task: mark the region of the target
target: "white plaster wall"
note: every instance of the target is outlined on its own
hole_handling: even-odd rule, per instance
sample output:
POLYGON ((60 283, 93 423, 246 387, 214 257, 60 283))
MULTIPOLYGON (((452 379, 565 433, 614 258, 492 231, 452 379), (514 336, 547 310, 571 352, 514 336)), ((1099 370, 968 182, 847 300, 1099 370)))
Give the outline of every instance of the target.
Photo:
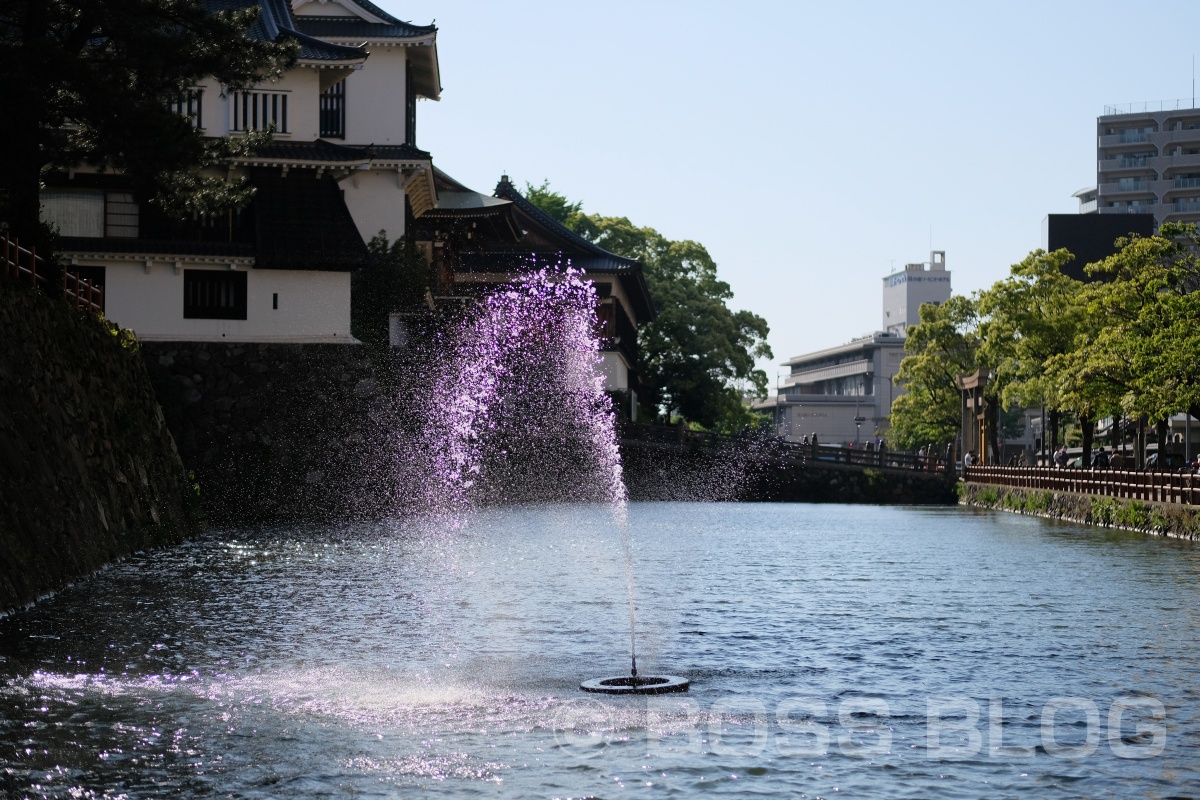
MULTIPOLYGON (((268 81, 255 87, 251 90, 270 92, 288 92, 288 120, 290 133, 276 135, 280 140, 310 141, 319 137, 319 71, 315 69, 296 68, 286 72, 278 81, 268 81)), ((230 101, 232 94, 228 93, 225 98, 221 98, 222 87, 216 81, 209 79, 200 84, 204 87, 203 108, 204 133, 213 136, 227 135, 232 119, 230 101)))
POLYGON ((364 241, 370 241, 381 229, 386 232, 390 243, 404 234, 405 212, 404 192, 400 182, 403 178, 394 170, 357 170, 348 177, 340 181, 347 207, 364 241))
POLYGON ((362 68, 351 74, 346 81, 346 142, 353 144, 399 145, 405 143, 405 98, 406 48, 370 45, 366 48, 369 55, 362 68))
POLYGON ((134 331, 141 339, 198 341, 215 340, 246 342, 354 342, 350 332, 350 273, 292 270, 247 270, 247 320, 184 319, 183 314, 183 271, 176 272, 173 266, 158 263, 147 273, 143 265, 106 263, 105 314, 108 319, 134 331), (279 294, 279 309, 272 309, 273 294, 279 294))
POLYGON ((611 351, 604 351, 602 355, 601 371, 604 378, 604 391, 610 391, 629 390, 629 368, 624 358, 619 352, 611 351))

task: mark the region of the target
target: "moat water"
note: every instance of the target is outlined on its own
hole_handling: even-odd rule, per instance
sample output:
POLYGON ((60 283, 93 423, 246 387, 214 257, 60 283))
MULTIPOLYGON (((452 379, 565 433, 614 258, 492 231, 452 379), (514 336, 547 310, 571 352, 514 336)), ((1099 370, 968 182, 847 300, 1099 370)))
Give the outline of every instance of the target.
POLYGON ((0 620, 0 796, 67 797, 410 797, 424 791, 452 797, 601 797, 736 796, 969 798, 1186 797, 1200 795, 1200 550, 1188 543, 972 510, 796 505, 632 504, 628 510, 638 572, 639 667, 688 677, 691 693, 653 698, 600 697, 578 692, 580 680, 628 669, 629 625, 623 557, 609 508, 598 506, 524 508, 481 513, 454 530, 404 523, 219 531, 173 550, 127 560, 28 610, 0 620))

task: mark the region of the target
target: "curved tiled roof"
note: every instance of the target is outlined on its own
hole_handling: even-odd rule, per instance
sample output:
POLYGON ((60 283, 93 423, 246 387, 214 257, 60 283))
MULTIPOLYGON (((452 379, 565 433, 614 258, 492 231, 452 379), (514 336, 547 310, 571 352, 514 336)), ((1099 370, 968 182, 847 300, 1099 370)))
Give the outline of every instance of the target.
POLYGON ((513 202, 517 209, 535 220, 549 238, 556 239, 569 250, 577 251, 572 254, 572 262, 581 265, 584 260, 589 264, 586 269, 610 273, 639 272, 643 269, 639 260, 618 255, 606 250, 563 225, 522 196, 504 175, 496 187, 495 196, 513 202))
MULTIPOLYGON (((639 320, 643 322, 654 319, 657 313, 646 282, 642 263, 638 260, 612 253, 569 229, 547 214, 520 194, 505 175, 496 186, 495 196, 512 201, 518 224, 526 229, 526 242, 535 237, 550 243, 553 250, 547 252, 545 248, 535 248, 535 255, 560 260, 569 260, 571 266, 592 274, 609 274, 617 277, 634 307, 639 320)), ((506 253, 492 252, 492 258, 497 263, 505 263, 509 269, 518 270, 522 262, 529 269, 530 252, 527 246, 508 249, 506 253)))
POLYGON ((396 145, 342 145, 322 139, 311 141, 292 141, 276 139, 260 147, 251 155, 234 159, 240 162, 292 162, 351 165, 373 161, 431 161, 431 154, 408 144, 396 145))
POLYGON ((323 17, 306 15, 296 17, 297 27, 305 33, 316 37, 353 38, 367 39, 378 38, 424 38, 437 32, 434 26, 421 26, 401 21, 385 23, 377 23, 353 17, 323 17))
POLYGON ((259 15, 247 33, 253 38, 265 41, 295 40, 300 48, 298 58, 304 61, 342 62, 360 62, 368 56, 361 48, 329 43, 299 30, 288 0, 203 0, 205 8, 211 13, 223 11, 236 11, 258 7, 259 15))

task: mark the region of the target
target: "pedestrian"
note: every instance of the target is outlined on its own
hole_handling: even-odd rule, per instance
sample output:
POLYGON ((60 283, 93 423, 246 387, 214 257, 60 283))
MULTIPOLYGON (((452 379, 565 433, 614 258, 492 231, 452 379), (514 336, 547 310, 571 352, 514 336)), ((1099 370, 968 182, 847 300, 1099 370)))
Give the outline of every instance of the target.
POLYGON ((1109 463, 1110 469, 1119 470, 1124 469, 1125 465, 1125 459, 1121 452, 1117 450, 1115 446, 1110 447, 1109 463))
POLYGON ((1099 469, 1108 469, 1110 465, 1109 456, 1103 448, 1100 448, 1093 460, 1092 466, 1099 469))

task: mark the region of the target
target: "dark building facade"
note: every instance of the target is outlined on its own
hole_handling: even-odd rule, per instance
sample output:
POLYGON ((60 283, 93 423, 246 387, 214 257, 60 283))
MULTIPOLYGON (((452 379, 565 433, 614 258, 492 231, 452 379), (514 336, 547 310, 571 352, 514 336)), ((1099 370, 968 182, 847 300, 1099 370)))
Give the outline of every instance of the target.
POLYGON ((1043 246, 1048 253, 1061 248, 1069 250, 1075 257, 1063 271, 1074 279, 1087 281, 1091 279, 1084 270, 1087 265, 1101 261, 1117 252, 1115 240, 1133 234, 1144 237, 1154 235, 1155 217, 1148 213, 1127 213, 1123 214, 1049 214, 1043 222, 1043 246))

